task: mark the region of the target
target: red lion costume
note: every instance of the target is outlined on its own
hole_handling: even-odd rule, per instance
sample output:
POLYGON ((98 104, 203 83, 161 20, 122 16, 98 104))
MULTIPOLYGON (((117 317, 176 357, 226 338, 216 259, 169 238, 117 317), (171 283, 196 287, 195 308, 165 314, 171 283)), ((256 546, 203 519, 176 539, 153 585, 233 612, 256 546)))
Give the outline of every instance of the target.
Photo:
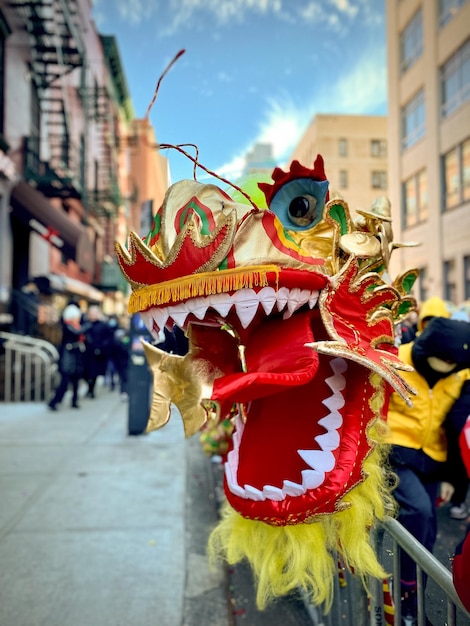
POLYGON ((132 288, 128 311, 138 312, 155 338, 163 327, 181 326, 190 340, 187 356, 170 355, 146 343, 145 350, 155 378, 149 430, 163 426, 169 419, 171 402, 179 408, 188 438, 206 425, 232 422, 233 432, 225 465, 226 509, 222 520, 211 536, 209 548, 213 556, 221 555, 233 563, 247 557, 255 572, 258 584, 257 604, 262 608, 270 599, 300 586, 309 590, 313 603, 331 602, 337 555, 360 576, 385 576, 369 543, 369 528, 393 508, 385 473, 382 441, 389 394, 393 389, 407 399, 410 391, 397 372, 408 367, 399 362, 394 344, 394 324, 416 304, 408 294, 417 274, 412 270, 391 281, 387 267, 393 247, 389 203, 383 198, 353 221, 345 201, 339 198, 330 199, 321 156, 310 169, 294 161, 287 173, 276 167, 271 183, 258 184, 266 199, 248 204, 243 193, 239 202, 218 187, 187 180, 171 186, 145 240, 131 233, 128 250, 116 245, 118 261, 132 288))

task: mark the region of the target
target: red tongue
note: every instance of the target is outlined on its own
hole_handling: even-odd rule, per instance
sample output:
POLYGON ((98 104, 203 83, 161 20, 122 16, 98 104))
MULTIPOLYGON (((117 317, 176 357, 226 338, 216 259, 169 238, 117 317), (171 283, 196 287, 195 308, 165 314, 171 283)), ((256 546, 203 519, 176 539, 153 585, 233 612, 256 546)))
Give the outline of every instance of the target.
POLYGON ((245 354, 247 369, 247 373, 232 373, 215 380, 211 399, 229 407, 236 403, 243 403, 282 391, 290 387, 304 385, 315 377, 318 367, 318 354, 303 344, 314 341, 311 323, 312 318, 316 315, 315 311, 299 312, 287 320, 273 318, 263 322, 252 332, 247 343, 245 354))

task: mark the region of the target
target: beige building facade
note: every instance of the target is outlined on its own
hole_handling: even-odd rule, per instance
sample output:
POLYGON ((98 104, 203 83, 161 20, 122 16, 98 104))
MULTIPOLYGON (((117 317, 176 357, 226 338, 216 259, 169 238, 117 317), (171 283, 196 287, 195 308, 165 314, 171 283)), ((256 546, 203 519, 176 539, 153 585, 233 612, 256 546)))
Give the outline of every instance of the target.
POLYGON ((387 0, 387 13, 389 120, 388 138, 389 154, 389 194, 392 204, 395 240, 421 243, 418 247, 406 248, 396 253, 392 261, 397 269, 415 267, 421 271, 414 293, 421 301, 431 296, 440 296, 456 305, 470 298, 470 2, 466 0, 387 0))
POLYGON ((304 166, 311 167, 318 153, 324 158, 325 172, 330 184, 330 189, 340 194, 348 204, 353 216, 357 209, 367 209, 378 196, 388 195, 387 165, 387 116, 375 116, 324 114, 318 114, 313 119, 291 156, 291 160, 297 160, 304 166))

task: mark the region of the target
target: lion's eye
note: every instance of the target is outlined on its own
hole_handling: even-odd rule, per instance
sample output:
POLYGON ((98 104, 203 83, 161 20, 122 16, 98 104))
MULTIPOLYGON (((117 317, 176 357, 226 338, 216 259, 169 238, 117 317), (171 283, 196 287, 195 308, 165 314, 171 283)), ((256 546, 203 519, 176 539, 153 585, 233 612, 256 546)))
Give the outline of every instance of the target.
POLYGON ((289 204, 288 213, 292 222, 300 226, 307 226, 315 220, 317 216, 316 208, 317 206, 317 200, 314 196, 308 195, 302 195, 294 198, 289 204))

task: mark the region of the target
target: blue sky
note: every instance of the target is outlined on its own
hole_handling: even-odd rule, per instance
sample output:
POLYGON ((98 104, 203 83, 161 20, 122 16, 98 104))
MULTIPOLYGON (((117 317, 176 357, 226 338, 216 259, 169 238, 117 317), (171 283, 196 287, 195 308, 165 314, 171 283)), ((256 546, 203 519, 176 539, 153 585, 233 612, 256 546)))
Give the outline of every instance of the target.
MULTIPOLYGON (((172 144, 189 143, 198 145, 200 160, 205 166, 234 182, 243 167, 245 154, 258 142, 272 143, 276 162, 281 166, 285 164, 313 116, 318 113, 387 114, 385 0, 94 0, 93 16, 99 33, 116 36, 126 79, 137 117, 144 117, 159 78, 167 65, 181 48, 186 50, 162 81, 158 96, 149 115, 159 142, 172 144)), ((172 181, 192 177, 192 163, 173 150, 162 152, 169 158, 172 181)), ((199 170, 198 179, 204 179, 204 172, 199 170)))

